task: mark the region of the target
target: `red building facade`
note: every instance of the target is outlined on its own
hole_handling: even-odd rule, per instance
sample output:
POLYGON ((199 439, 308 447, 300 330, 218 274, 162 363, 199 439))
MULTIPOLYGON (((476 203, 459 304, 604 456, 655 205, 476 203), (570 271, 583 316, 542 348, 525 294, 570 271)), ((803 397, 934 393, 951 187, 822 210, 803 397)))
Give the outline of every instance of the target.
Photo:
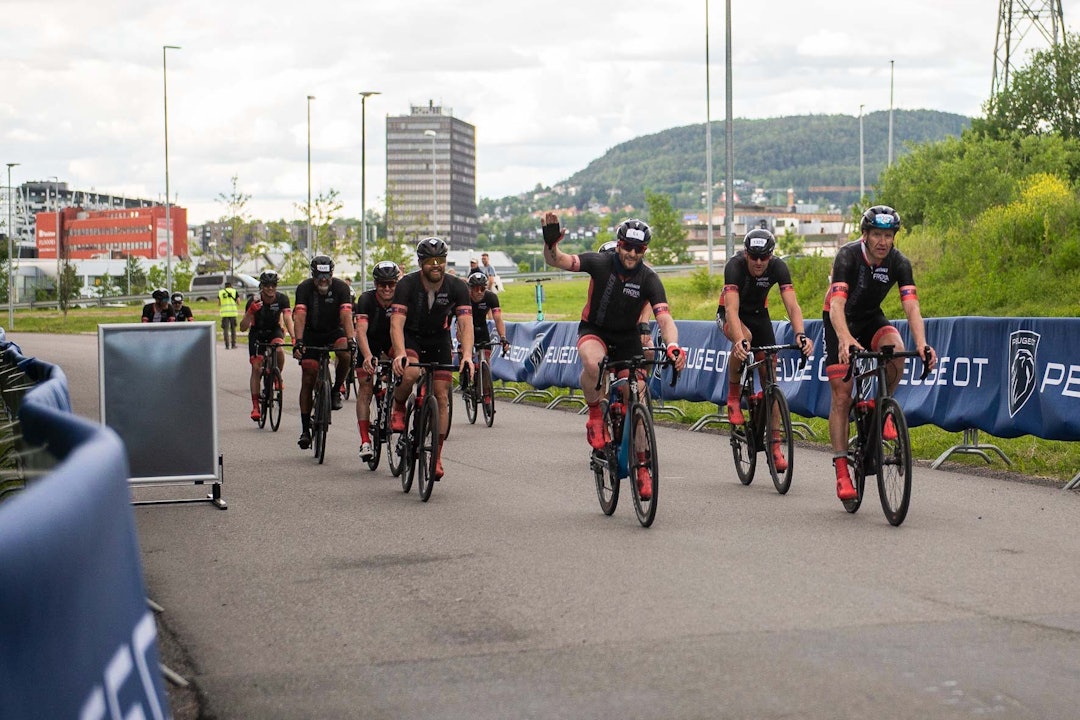
MULTIPOLYGON (((165 259, 168 255, 168 240, 166 231, 164 206, 88 211, 78 208, 63 208, 58 212, 44 212, 36 214, 36 245, 39 258, 57 258, 57 221, 59 218, 59 233, 62 256, 68 259, 89 259, 133 256, 151 259, 165 259)), ((182 258, 188 255, 186 208, 170 206, 173 257, 182 258)))

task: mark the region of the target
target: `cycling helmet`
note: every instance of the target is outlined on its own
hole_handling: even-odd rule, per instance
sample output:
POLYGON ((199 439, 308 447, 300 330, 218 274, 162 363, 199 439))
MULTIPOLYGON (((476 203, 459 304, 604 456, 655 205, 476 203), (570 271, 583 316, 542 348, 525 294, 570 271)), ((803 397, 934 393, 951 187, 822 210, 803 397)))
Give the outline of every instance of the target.
POLYGON ((312 277, 327 276, 332 275, 334 268, 334 262, 329 256, 323 255, 317 255, 312 258, 310 265, 312 277))
POLYGON ((261 287, 275 287, 278 285, 279 279, 277 272, 268 270, 260 274, 259 283, 261 287))
POLYGON ((152 294, 153 299, 158 302, 167 302, 170 297, 169 291, 164 288, 159 288, 154 290, 152 294))
POLYGON ((901 224, 901 219, 897 212, 891 207, 884 205, 876 205, 868 209, 863 213, 860 225, 860 231, 864 234, 869 230, 873 228, 880 229, 890 229, 895 231, 899 231, 901 224))
POLYGON ((184 299, 184 295, 180 292, 176 292, 171 295, 172 302, 177 303, 182 303, 184 299))
POLYGON ((599 253, 609 253, 614 254, 616 251, 618 243, 614 241, 609 241, 600 246, 598 250, 599 253))
POLYGON ((616 240, 620 242, 624 242, 632 246, 641 247, 647 246, 651 239, 651 231, 648 225, 642 221, 637 219, 631 219, 623 222, 619 225, 616 231, 616 240))
POLYGON ((418 259, 422 262, 425 259, 433 257, 446 257, 448 253, 448 248, 445 242, 439 238, 435 237, 428 237, 419 242, 416 249, 418 259))
POLYGON ((758 228, 747 233, 744 238, 744 245, 745 253, 749 256, 756 259, 761 259, 770 255, 774 252, 776 245, 776 241, 774 235, 769 231, 764 229, 758 228))
POLYGON ((486 287, 488 282, 487 275, 481 271, 476 271, 468 275, 467 282, 470 287, 486 287))
POLYGON ((391 261, 382 261, 374 265, 372 275, 375 282, 392 282, 397 281, 400 271, 398 265, 391 261))

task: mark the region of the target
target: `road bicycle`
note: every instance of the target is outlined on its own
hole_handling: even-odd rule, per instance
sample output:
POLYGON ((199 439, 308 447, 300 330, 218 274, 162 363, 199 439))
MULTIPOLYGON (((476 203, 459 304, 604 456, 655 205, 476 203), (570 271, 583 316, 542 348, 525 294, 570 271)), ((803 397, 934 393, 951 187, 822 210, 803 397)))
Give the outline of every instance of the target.
POLYGON ((333 383, 331 377, 329 360, 331 353, 336 352, 334 348, 328 347, 305 346, 305 350, 309 351, 318 355, 318 370, 316 382, 313 389, 312 432, 312 444, 314 456, 321 465, 324 461, 328 429, 331 423, 333 383))
POLYGON ((257 342, 256 346, 262 357, 260 381, 260 393, 259 398, 260 416, 258 422, 259 428, 264 428, 269 418, 271 429, 275 432, 279 429, 282 412, 282 393, 280 372, 277 366, 277 349, 285 346, 261 342, 257 342))
MULTIPOLYGON (((491 340, 475 344, 477 370, 472 378, 462 377, 462 392, 469 424, 475 424, 478 413, 478 408, 481 408, 487 428, 493 425, 495 411, 490 364, 484 351, 496 346, 501 346, 501 340, 491 340)), ((502 355, 507 355, 504 349, 502 355)))
POLYGON ((343 399, 347 400, 351 397, 357 396, 358 382, 356 372, 358 356, 356 352, 350 352, 350 358, 349 367, 346 374, 342 391, 343 399))
MULTIPOLYGON (((886 374, 890 362, 897 358, 924 358, 918 351, 895 351, 894 346, 887 345, 874 352, 851 348, 849 366, 844 382, 854 380, 854 394, 851 411, 854 433, 849 442, 848 457, 857 496, 842 503, 849 513, 856 513, 862 502, 866 476, 876 475, 880 501, 884 514, 891 525, 898 526, 906 519, 911 497, 912 464, 909 431, 903 411, 896 399, 889 393, 886 374), (889 433, 884 432, 888 421, 892 426, 889 433)), ((921 379, 925 379, 930 367, 924 363, 921 379)))
POLYGON ((403 492, 409 493, 415 477, 420 500, 427 502, 433 489, 440 442, 440 423, 438 402, 434 389, 434 375, 436 371, 457 371, 457 366, 450 364, 411 362, 408 366, 421 368, 422 373, 406 403, 405 431, 401 433, 392 433, 393 451, 397 456, 397 473, 401 478, 403 492))
MULTIPOLYGON (((776 379, 777 354, 784 350, 802 350, 798 344, 751 346, 748 351, 754 360, 747 359, 743 364, 740 377, 740 403, 745 409, 743 425, 731 425, 730 443, 737 474, 743 485, 750 485, 754 478, 758 453, 764 452, 771 477, 777 491, 783 495, 789 491, 794 465, 794 439, 788 402, 776 379), (755 378, 763 371, 765 375, 761 391, 755 392, 755 378)), ((800 370, 805 366, 806 357, 801 355, 800 370)))
POLYGON ((393 404, 393 390, 397 383, 391 379, 391 361, 378 361, 372 381, 372 392, 369 417, 372 421, 370 431, 372 450, 372 456, 365 461, 369 469, 373 471, 377 469, 380 463, 383 444, 388 446, 388 459, 393 475, 399 475, 394 470, 396 457, 392 450, 390 420, 393 404))
MULTIPOLYGON (((643 355, 620 361, 612 361, 605 357, 600 364, 600 374, 596 389, 604 390, 603 419, 611 439, 602 450, 592 449, 590 456, 590 467, 593 472, 599 503, 605 515, 612 515, 618 503, 621 480, 629 477, 637 520, 644 527, 650 527, 654 521, 659 499, 660 479, 657 447, 652 416, 647 398, 649 392, 645 372, 671 365, 664 347, 643 348, 654 353, 659 359, 646 359, 643 355), (652 482, 652 496, 648 499, 642 499, 636 480, 640 469, 646 470, 652 482)), ((677 383, 678 373, 673 370, 672 387, 677 383)))

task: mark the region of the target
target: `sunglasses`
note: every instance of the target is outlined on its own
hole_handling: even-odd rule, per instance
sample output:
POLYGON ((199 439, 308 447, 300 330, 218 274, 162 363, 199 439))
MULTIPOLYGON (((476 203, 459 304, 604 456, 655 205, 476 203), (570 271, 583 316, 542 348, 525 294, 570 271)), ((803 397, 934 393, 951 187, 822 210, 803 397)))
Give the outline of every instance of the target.
POLYGON ((383 289, 392 289, 396 287, 396 282, 377 282, 376 284, 378 288, 383 289))
POLYGON ((634 245, 624 242, 619 242, 618 247, 623 251, 641 255, 645 253, 647 249, 647 246, 634 245))
POLYGON ((762 262, 770 260, 772 256, 772 253, 761 256, 755 255, 748 255, 751 259, 760 262, 762 262))
POLYGON ((431 257, 425 259, 422 264, 429 267, 432 266, 441 266, 446 264, 446 258, 438 257, 431 257))

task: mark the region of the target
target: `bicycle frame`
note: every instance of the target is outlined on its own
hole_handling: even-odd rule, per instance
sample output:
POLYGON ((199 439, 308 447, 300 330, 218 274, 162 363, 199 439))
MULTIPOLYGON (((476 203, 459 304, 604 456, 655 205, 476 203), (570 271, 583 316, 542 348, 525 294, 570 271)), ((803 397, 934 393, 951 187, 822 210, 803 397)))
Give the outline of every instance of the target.
POLYGON ((333 384, 330 373, 330 355, 337 351, 331 347, 308 346, 304 349, 318 354, 319 365, 315 384, 313 388, 312 425, 313 447, 314 454, 319 463, 323 465, 326 449, 326 439, 331 421, 331 394, 333 390, 333 384))
POLYGON ((436 363, 409 362, 408 366, 421 368, 421 376, 415 384, 413 396, 409 401, 407 425, 402 449, 406 453, 402 475, 403 492, 409 492, 415 472, 419 464, 418 492, 422 501, 428 502, 436 479, 434 476, 440 449, 440 413, 434 387, 434 372, 441 370, 456 371, 458 366, 436 363))

